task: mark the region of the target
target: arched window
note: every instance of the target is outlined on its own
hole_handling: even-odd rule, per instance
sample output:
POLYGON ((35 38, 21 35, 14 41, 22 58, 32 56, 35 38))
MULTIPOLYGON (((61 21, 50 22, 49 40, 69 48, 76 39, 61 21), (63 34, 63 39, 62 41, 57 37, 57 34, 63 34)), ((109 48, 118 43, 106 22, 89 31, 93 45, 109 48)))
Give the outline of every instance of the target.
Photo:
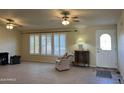
POLYGON ((111 43, 111 36, 108 34, 102 34, 100 37, 100 48, 103 50, 112 50, 111 43))

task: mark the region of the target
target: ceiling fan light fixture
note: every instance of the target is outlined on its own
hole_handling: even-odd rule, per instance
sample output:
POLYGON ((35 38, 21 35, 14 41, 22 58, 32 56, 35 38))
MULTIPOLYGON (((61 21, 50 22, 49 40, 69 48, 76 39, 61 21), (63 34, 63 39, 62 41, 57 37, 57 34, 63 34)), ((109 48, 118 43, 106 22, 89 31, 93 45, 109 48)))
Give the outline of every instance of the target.
POLYGON ((62 23, 64 25, 68 25, 70 22, 67 20, 63 20, 62 23))
POLYGON ((6 26, 6 28, 10 30, 14 28, 12 23, 8 23, 6 26))

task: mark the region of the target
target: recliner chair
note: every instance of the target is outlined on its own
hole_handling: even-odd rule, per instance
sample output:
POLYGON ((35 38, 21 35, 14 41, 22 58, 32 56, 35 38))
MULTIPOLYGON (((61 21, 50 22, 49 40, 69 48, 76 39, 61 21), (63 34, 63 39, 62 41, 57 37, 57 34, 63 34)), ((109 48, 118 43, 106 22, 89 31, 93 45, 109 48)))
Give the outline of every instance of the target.
POLYGON ((57 60, 56 61, 56 67, 55 67, 58 71, 62 71, 69 70, 72 62, 73 62, 73 55, 67 55, 67 56, 60 58, 57 60))

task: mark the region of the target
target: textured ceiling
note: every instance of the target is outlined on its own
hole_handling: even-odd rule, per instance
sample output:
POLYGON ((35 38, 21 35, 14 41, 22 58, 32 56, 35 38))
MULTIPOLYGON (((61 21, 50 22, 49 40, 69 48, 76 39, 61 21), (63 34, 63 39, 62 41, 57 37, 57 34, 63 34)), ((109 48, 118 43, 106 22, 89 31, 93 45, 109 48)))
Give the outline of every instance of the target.
MULTIPOLYGON (((61 23, 61 19, 58 17, 62 17, 61 13, 62 9, 30 9, 17 9, 13 10, 5 9, 4 10, 0 9, 0 17, 3 18, 9 18, 15 20, 16 23, 23 25, 23 27, 17 28, 22 30, 31 29, 43 29, 48 28, 46 29, 55 28, 71 28, 81 26, 89 26, 89 25, 93 26, 102 25, 106 25, 117 24, 118 18, 119 20, 121 10, 114 9, 110 10, 102 10, 98 9, 94 10, 79 9, 75 10, 67 10, 70 12, 70 16, 72 17, 74 16, 78 16, 80 21, 81 22, 75 23, 77 22, 71 22, 71 24, 67 26, 63 26, 61 23)), ((1 20, 0 21, 0 25, 3 26, 7 23, 1 20)))

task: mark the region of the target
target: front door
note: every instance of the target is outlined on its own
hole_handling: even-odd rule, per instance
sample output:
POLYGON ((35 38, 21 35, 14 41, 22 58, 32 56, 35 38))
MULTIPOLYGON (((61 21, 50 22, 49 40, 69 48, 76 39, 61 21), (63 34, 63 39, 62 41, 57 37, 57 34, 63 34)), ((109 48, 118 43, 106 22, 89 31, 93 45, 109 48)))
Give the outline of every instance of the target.
POLYGON ((117 50, 115 49, 117 49, 116 45, 117 47, 116 42, 116 31, 114 30, 97 30, 96 33, 96 61, 97 61, 96 63, 97 67, 104 67, 113 68, 117 68, 117 50))

